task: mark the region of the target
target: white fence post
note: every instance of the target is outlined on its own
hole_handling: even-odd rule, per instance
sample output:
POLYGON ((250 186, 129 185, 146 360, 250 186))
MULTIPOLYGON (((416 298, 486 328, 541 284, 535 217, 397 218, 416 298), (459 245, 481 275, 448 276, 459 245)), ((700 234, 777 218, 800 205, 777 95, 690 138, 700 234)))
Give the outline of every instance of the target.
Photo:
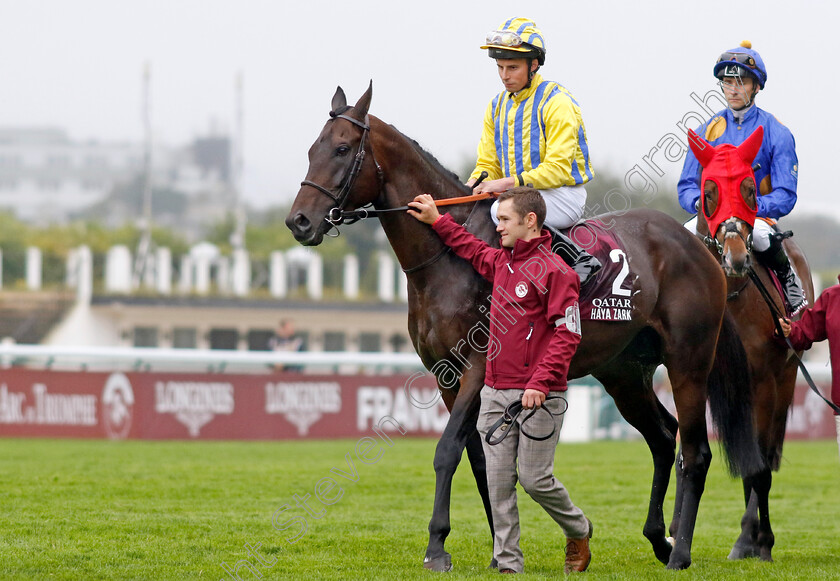
POLYGON ((359 262, 358 257, 354 254, 349 254, 344 257, 343 272, 343 291, 345 298, 353 300, 358 299, 359 295, 359 262))
POLYGON ((393 260, 390 255, 385 252, 381 251, 378 254, 378 297, 384 302, 393 302, 395 295, 394 272, 394 265, 393 260))
POLYGON ((194 257, 195 277, 195 291, 201 295, 205 295, 209 293, 210 283, 210 274, 211 266, 209 256, 199 255, 194 257))
POLYGON ((307 280, 306 284, 309 297, 315 300, 320 300, 323 296, 323 261, 320 254, 313 252, 307 268, 307 280))
POLYGON ((156 250, 156 267, 155 271, 156 275, 155 290, 162 295, 170 295, 172 291, 172 260, 170 248, 165 247, 161 247, 156 250))
POLYGON ((249 255, 247 251, 243 249, 236 249, 233 253, 232 290, 234 295, 240 297, 246 296, 250 293, 251 273, 251 268, 249 255))
POLYGON ((105 273, 105 292, 126 293, 132 292, 132 262, 130 250, 125 245, 118 245, 109 249, 106 256, 105 273))
POLYGON ((35 247, 28 247, 26 255, 26 285, 28 290, 40 290, 42 286, 42 254, 40 249, 35 247))
POLYGON ((288 293, 288 286, 287 267, 284 253, 281 251, 273 251, 270 256, 270 277, 269 288, 271 296, 275 298, 285 298, 288 293))
POLYGON ((191 293, 193 285, 193 261, 191 256, 187 255, 183 255, 181 258, 178 289, 180 294, 187 294, 191 293))

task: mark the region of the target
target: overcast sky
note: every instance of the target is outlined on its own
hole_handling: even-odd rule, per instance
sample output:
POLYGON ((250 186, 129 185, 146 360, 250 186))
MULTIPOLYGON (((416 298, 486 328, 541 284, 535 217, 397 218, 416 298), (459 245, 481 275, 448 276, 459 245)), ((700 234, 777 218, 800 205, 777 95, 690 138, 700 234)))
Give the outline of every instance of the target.
POLYGON ((676 183, 682 164, 658 158, 665 177, 660 179, 641 159, 669 132, 685 139, 677 124, 687 113, 701 111, 690 94, 703 95, 717 88, 711 71, 718 54, 749 38, 768 67, 768 83, 757 102, 791 129, 796 139, 800 165, 798 214, 829 212, 840 218, 835 182, 837 148, 832 143, 840 128, 834 102, 838 94, 837 61, 840 51, 836 22, 840 9, 827 2, 755 1, 656 2, 652 0, 591 2, 427 1, 419 2, 380 1, 126 0, 0 0, 0 126, 58 126, 66 129, 74 139, 141 140, 142 66, 151 63, 153 129, 156 140, 175 146, 207 133, 213 124, 229 130, 234 126, 235 77, 243 72, 245 111, 245 197, 256 207, 291 201, 307 169, 306 152, 326 120, 335 86, 342 85, 352 103, 374 79, 372 113, 414 138, 454 171, 473 159, 486 103, 502 88, 493 63, 479 47, 486 33, 511 16, 528 16, 543 29, 548 51, 543 75, 568 87, 582 106, 594 166, 623 176, 638 163, 662 187, 676 183))

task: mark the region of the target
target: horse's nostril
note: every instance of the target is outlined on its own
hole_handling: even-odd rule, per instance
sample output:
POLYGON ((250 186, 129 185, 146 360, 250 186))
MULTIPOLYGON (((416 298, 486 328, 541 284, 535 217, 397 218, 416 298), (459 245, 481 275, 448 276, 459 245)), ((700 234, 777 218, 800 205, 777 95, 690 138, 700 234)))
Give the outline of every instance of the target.
POLYGON ((311 223, 305 215, 299 213, 294 216, 293 222, 295 226, 299 231, 304 232, 308 231, 311 227, 311 223))

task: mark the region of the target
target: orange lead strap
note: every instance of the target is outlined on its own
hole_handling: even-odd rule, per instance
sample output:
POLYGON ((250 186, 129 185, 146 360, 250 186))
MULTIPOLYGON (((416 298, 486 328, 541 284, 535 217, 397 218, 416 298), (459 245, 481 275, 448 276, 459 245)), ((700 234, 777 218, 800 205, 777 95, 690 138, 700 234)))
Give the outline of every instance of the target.
POLYGON ((475 202, 493 197, 497 197, 500 193, 490 192, 482 192, 484 193, 472 194, 472 195, 446 199, 435 200, 435 205, 439 207, 464 203, 475 202))

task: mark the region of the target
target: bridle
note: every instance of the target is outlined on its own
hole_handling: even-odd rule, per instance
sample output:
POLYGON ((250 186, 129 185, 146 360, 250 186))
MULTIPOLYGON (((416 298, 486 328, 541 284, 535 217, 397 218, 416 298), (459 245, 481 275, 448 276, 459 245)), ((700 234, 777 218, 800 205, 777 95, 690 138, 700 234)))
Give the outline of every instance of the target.
MULTIPOLYGON (((355 182, 361 170, 365 157, 365 145, 370 129, 369 115, 365 115, 365 121, 361 122, 347 115, 330 112, 330 116, 334 119, 344 119, 362 129, 362 134, 357 151, 352 164, 347 170, 341 182, 341 189, 335 193, 320 185, 309 180, 302 181, 300 186, 310 186, 332 199, 336 205, 329 210, 325 220, 333 226, 341 225, 344 221, 343 211, 355 182)), ((383 182, 383 172, 374 155, 373 159, 377 170, 380 187, 383 182)))
MULTIPOLYGON (((343 114, 329 113, 333 119, 344 119, 362 129, 362 134, 357 151, 352 164, 347 170, 341 182, 341 189, 336 193, 310 180, 301 181, 301 186, 310 186, 334 201, 335 205, 324 218, 336 231, 338 226, 342 224, 351 224, 362 219, 376 217, 380 215, 398 212, 403 213, 407 210, 408 205, 396 208, 378 209, 362 208, 348 212, 344 209, 354 184, 361 170, 365 157, 365 145, 370 129, 370 123, 368 114, 363 122, 343 114)), ((428 267, 447 255, 452 250, 444 244, 443 249, 431 258, 418 265, 407 269, 403 268, 404 274, 412 274, 428 267)), ((490 194, 478 194, 480 195, 449 199, 438 204, 473 202, 490 196, 490 194)), ((380 192, 384 183, 384 173, 372 152, 373 160, 376 168, 379 187, 380 192)), ((487 177, 487 172, 482 172, 481 176, 473 185, 473 189, 487 177)), ((468 222, 477 206, 477 203, 471 210, 467 220, 468 222)))

